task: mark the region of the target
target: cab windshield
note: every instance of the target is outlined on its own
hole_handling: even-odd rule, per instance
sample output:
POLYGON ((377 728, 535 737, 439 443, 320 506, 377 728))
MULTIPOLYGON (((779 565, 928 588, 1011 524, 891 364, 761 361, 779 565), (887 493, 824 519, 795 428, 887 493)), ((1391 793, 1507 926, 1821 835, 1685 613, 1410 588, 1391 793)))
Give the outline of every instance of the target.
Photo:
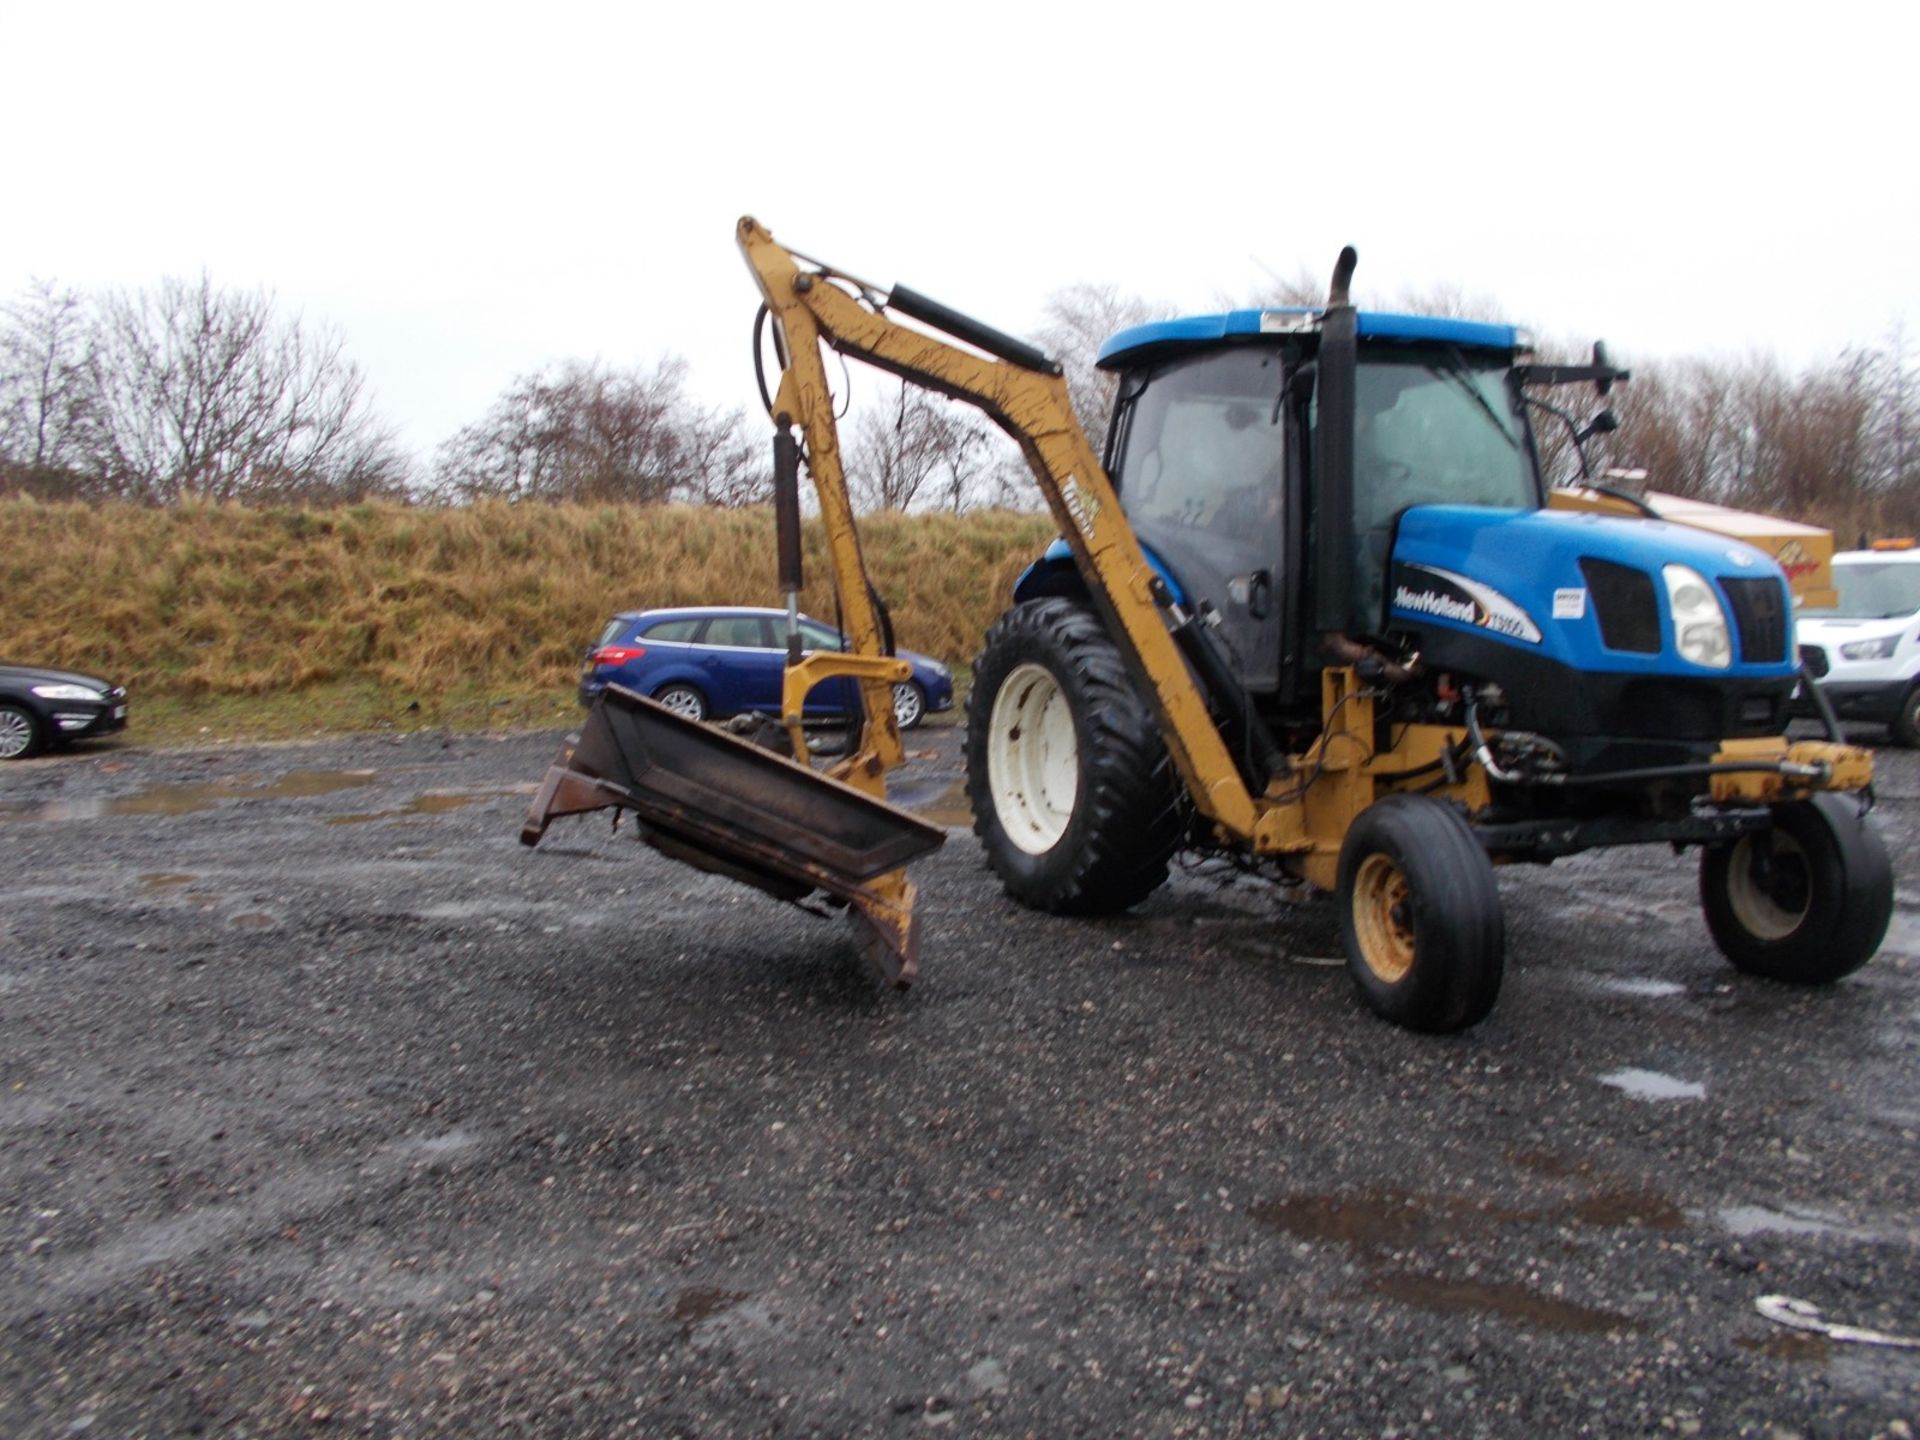
POLYGON ((1806 607, 1800 613, 1807 616, 1865 619, 1900 618, 1920 611, 1920 563, 1888 561, 1833 565, 1832 575, 1838 603, 1832 607, 1806 607))
POLYGON ((1476 366, 1456 350, 1371 353, 1363 345, 1357 367, 1353 490, 1357 531, 1384 527, 1399 511, 1416 504, 1453 504, 1532 509, 1540 504, 1536 474, 1517 398, 1506 382, 1505 357, 1476 366))

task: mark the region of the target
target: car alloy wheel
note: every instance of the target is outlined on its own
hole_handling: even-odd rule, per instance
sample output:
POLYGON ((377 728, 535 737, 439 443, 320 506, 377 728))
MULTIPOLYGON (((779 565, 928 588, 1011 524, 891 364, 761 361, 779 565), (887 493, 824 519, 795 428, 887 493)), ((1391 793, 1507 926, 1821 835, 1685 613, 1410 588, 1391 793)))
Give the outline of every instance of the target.
POLYGON ((36 725, 32 716, 24 710, 10 706, 0 706, 0 761, 24 758, 34 753, 37 745, 36 725))

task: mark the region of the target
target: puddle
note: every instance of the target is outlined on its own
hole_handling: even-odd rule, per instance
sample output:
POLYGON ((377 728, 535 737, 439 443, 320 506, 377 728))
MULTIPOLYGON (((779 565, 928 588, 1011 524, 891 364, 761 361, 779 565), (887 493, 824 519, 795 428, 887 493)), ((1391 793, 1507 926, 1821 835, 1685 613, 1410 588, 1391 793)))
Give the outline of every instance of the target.
POLYGON ((383 811, 351 814, 328 817, 323 823, 330 826, 365 824, 386 820, 445 814, 488 800, 515 793, 509 789, 465 792, 432 792, 419 796, 401 808, 383 811))
POLYGON ((1844 1229, 1837 1218, 1812 1211, 1788 1212, 1757 1205, 1723 1206, 1715 1212, 1715 1218, 1721 1226, 1737 1237, 1746 1238, 1764 1234, 1809 1235, 1835 1233, 1844 1229))
POLYGON ((681 1289, 674 1295, 668 1316, 676 1322, 692 1327, 700 1324, 750 1298, 750 1292, 701 1287, 681 1289))
POLYGON ((537 914, 547 907, 545 903, 508 897, 499 897, 464 901, 447 901, 428 906, 414 912, 421 919, 437 921, 467 921, 492 918, 499 919, 537 914))
POLYGON ((1566 1178, 1582 1172, 1584 1165, 1555 1151, 1542 1147, 1517 1147, 1506 1151, 1506 1157, 1510 1163, 1550 1178, 1566 1178))
POLYGON ((1645 1100, 1696 1100, 1705 1098, 1706 1088, 1702 1083, 1684 1080, 1658 1072, 1635 1068, 1625 1068, 1597 1077, 1602 1083, 1621 1090, 1633 1098, 1645 1100))
POLYGON ((172 817, 201 812, 234 799, 289 799, 317 797, 373 783, 377 773, 372 770, 294 771, 266 784, 248 784, 238 779, 195 784, 157 786, 125 796, 95 797, 0 805, 0 819, 52 822, 80 821, 125 816, 172 817))
POLYGON ((1601 978, 1596 981, 1597 988, 1610 993, 1641 998, 1670 998, 1683 995, 1687 992, 1684 985, 1669 981, 1635 978, 1601 978))
POLYGON ((138 885, 142 891, 148 893, 155 893, 191 883, 200 877, 189 873, 167 872, 154 872, 141 875, 138 885))
POLYGON ((974 819, 968 796, 965 777, 947 782, 941 789, 934 790, 931 784, 904 784, 889 791, 889 803, 913 812, 929 822, 951 828, 971 829, 974 819))
POLYGON ((1440 1314, 1488 1315, 1529 1328, 1575 1334, 1597 1334, 1615 1331, 1636 1331, 1642 1328, 1638 1322, 1619 1314, 1544 1295, 1519 1285, 1404 1275, 1378 1277, 1369 1287, 1377 1294, 1407 1305, 1440 1314))
POLYGON ((1603 1189, 1559 1207, 1539 1210, 1507 1210, 1483 1201, 1446 1196, 1422 1196, 1401 1192, 1385 1192, 1291 1196, 1250 1206, 1247 1213, 1258 1224, 1299 1240, 1341 1243, 1363 1256, 1454 1240, 1467 1233, 1505 1226, 1540 1222, 1600 1229, 1642 1228, 1667 1231, 1684 1227, 1687 1214, 1664 1195, 1641 1191, 1603 1189))
POLYGON ((1660 1230, 1678 1230, 1687 1222, 1685 1212, 1665 1197, 1654 1193, 1634 1191, 1606 1191, 1592 1195, 1576 1203, 1570 1213, 1570 1218, 1583 1225, 1598 1228, 1636 1227, 1660 1230))
POLYGON ((1434 1239, 1457 1234, 1468 1223, 1524 1222, 1536 1218, 1532 1213, 1492 1210, 1473 1203, 1442 1197, 1422 1197, 1400 1192, 1292 1196, 1249 1206, 1248 1215, 1261 1225, 1301 1240, 1342 1243, 1362 1254, 1383 1250, 1413 1248, 1434 1239))
POLYGON ((1832 1357, 1832 1343, 1823 1336, 1808 1334, 1783 1334, 1760 1339, 1748 1337, 1735 1337, 1734 1343, 1741 1348, 1770 1358, 1791 1361, 1825 1362, 1832 1357))

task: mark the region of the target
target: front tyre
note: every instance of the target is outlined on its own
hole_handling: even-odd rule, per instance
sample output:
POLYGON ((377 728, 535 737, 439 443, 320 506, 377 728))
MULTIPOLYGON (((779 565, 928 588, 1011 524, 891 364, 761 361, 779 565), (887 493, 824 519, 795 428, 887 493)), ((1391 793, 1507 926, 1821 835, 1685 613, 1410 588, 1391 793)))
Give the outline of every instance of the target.
POLYGON ((1920 748, 1920 682, 1909 688, 1901 700, 1899 708, 1890 726, 1891 736, 1899 746, 1907 748, 1920 748))
POLYGON ((995 622, 977 659, 967 706, 967 785, 978 834, 991 867, 1013 898, 1033 908, 1060 914, 1109 914, 1138 903, 1162 883, 1185 830, 1185 796, 1149 706, 1135 688, 1100 620, 1084 606, 1061 596, 1020 604, 995 622))
POLYGON ((1863 818, 1853 797, 1825 794, 1773 807, 1773 828, 1705 850, 1699 875, 1704 917, 1718 949, 1742 972, 1793 984, 1831 983, 1863 966, 1875 954, 1891 920, 1894 893, 1890 862, 1878 832, 1863 818))
POLYGON ((1391 795, 1365 809, 1350 828, 1341 850, 1337 884, 1348 967, 1365 1001, 1383 1018, 1412 1030, 1445 1033, 1472 1026, 1491 1012, 1500 988, 1504 966, 1504 918, 1491 862, 1466 821, 1453 806, 1429 796, 1391 795))

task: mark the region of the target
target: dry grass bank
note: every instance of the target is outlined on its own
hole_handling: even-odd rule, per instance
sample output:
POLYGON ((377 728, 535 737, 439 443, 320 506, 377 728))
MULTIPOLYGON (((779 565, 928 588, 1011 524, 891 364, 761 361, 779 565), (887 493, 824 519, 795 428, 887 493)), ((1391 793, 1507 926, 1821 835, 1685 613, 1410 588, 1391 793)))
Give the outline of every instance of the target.
MULTIPOLYGON (((172 732, 198 717, 223 717, 219 730, 293 734, 412 717, 457 724, 472 710, 538 724, 568 708, 580 650, 613 610, 685 603, 777 603, 770 510, 486 505, 457 511, 366 505, 323 511, 200 506, 163 510, 0 501, 0 593, 6 598, 0 656, 105 673, 134 687, 143 715, 172 732)), ((1053 533, 1041 515, 877 516, 862 525, 869 569, 893 611, 899 643, 953 661, 968 661, 1019 572, 1053 533)), ((829 618, 834 608, 817 523, 808 526, 806 608, 829 618)))

